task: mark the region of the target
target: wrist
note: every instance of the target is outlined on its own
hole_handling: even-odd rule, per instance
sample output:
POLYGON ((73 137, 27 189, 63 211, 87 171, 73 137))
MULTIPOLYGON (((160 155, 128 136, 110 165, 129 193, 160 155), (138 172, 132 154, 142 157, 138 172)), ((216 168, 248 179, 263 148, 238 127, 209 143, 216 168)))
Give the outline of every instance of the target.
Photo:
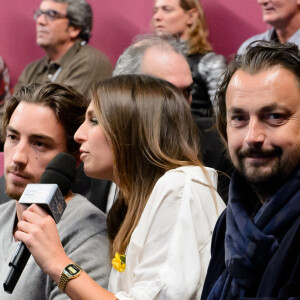
POLYGON ((48 272, 45 272, 58 284, 62 273, 65 267, 69 264, 73 263, 73 261, 67 257, 66 258, 59 260, 61 261, 56 261, 56 262, 52 264, 51 269, 50 267, 48 272))
POLYGON ((62 272, 58 284, 59 289, 63 292, 65 292, 65 289, 70 280, 72 280, 80 276, 82 271, 81 267, 79 265, 72 263, 66 266, 62 272))

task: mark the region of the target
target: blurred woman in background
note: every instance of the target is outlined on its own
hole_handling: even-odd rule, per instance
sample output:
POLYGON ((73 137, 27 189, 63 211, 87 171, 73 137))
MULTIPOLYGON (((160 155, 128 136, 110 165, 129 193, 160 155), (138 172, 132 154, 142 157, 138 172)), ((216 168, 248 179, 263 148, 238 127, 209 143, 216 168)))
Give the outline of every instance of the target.
POLYGON ((197 115, 203 117, 208 117, 212 116, 213 103, 215 94, 220 77, 225 70, 226 66, 225 58, 221 55, 217 55, 212 51, 212 47, 208 40, 208 31, 205 20, 204 12, 198 0, 154 0, 154 9, 152 21, 154 29, 156 35, 173 35, 178 37, 185 45, 187 60, 190 66, 194 82, 192 90, 192 112, 197 115))

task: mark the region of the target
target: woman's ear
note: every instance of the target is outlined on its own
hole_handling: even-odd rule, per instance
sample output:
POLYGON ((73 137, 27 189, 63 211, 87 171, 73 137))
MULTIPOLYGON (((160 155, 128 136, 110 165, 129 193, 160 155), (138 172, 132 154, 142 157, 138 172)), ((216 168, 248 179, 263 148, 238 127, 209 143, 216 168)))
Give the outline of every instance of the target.
POLYGON ((196 20, 197 19, 199 14, 196 8, 193 8, 191 9, 186 12, 188 16, 187 24, 189 25, 193 25, 196 20))

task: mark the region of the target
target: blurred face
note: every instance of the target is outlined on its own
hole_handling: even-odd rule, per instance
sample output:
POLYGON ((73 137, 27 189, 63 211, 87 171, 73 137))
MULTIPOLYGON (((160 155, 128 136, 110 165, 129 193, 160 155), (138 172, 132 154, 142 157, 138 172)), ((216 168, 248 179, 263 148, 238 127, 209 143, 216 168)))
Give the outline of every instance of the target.
POLYGON ((228 145, 230 155, 235 166, 246 178, 252 185, 270 184, 271 188, 275 189, 277 183, 282 183, 292 171, 296 168, 300 161, 300 96, 299 85, 293 73, 283 68, 275 67, 274 68, 252 75, 241 70, 236 71, 229 83, 226 95, 228 145))
POLYGON ((171 50, 163 50, 153 47, 148 49, 145 53, 142 63, 141 68, 141 73, 147 74, 158 77, 170 82, 182 91, 189 104, 191 103, 192 99, 191 94, 191 90, 193 82, 190 69, 188 64, 186 60, 182 55, 175 52, 171 50))
POLYGON ((300 13, 300 6, 299 8, 300 0, 258 0, 258 4, 260 4, 262 8, 263 17, 263 21, 277 28, 286 27, 294 17, 300 13))
POLYGON ((160 36, 168 34, 174 35, 178 35, 180 39, 187 40, 189 39, 190 26, 194 23, 194 15, 189 11, 185 11, 181 8, 179 4, 179 0, 155 0, 154 5, 154 10, 152 20, 154 29, 156 35, 160 36))
POLYGON ((7 128, 6 139, 4 146, 4 163, 6 183, 6 191, 9 196, 14 199, 19 199, 28 183, 38 183, 47 165, 54 156, 60 152, 66 151, 66 139, 64 129, 58 120, 51 108, 37 104, 21 102, 12 114, 9 124, 7 128))
POLYGON ((69 26, 69 22, 68 18, 62 16, 66 16, 67 10, 67 3, 62 3, 54 2, 50 0, 43 0, 40 5, 40 10, 44 12, 50 10, 56 11, 61 16, 52 20, 44 14, 42 14, 36 18, 36 41, 38 45, 46 49, 59 47, 67 43, 70 43, 72 38, 76 38, 76 32, 74 26, 69 26))
POLYGON ((93 102, 92 101, 88 108, 86 113, 86 117, 84 123, 80 127, 75 134, 75 141, 81 144, 80 150, 81 154, 80 158, 84 164, 84 170, 87 176, 102 179, 113 180, 113 154, 109 143, 102 127, 99 123, 95 115, 93 102))

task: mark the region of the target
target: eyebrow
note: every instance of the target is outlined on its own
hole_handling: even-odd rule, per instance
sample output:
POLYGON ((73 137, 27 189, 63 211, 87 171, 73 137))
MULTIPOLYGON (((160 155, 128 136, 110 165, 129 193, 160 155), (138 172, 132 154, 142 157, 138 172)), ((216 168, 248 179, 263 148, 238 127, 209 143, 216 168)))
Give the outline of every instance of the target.
POLYGON ((87 110, 86 114, 87 114, 88 117, 90 117, 94 116, 94 110, 87 110))
MULTIPOLYGON (((56 143, 54 138, 51 137, 47 135, 39 134, 33 134, 29 136, 31 137, 29 138, 33 138, 46 141, 53 143, 56 143)), ((19 131, 18 131, 11 126, 7 126, 7 131, 9 131, 16 134, 20 135, 19 131)))
MULTIPOLYGON (((260 113, 264 113, 276 110, 276 109, 280 109, 286 111, 286 112, 290 112, 290 108, 289 110, 287 107, 277 104, 279 103, 274 103, 269 105, 268 105, 261 108, 259 110, 260 113)), ((238 107, 234 107, 234 106, 227 110, 227 113, 232 113, 230 114, 239 113, 244 113, 245 111, 246 110, 238 107)))

